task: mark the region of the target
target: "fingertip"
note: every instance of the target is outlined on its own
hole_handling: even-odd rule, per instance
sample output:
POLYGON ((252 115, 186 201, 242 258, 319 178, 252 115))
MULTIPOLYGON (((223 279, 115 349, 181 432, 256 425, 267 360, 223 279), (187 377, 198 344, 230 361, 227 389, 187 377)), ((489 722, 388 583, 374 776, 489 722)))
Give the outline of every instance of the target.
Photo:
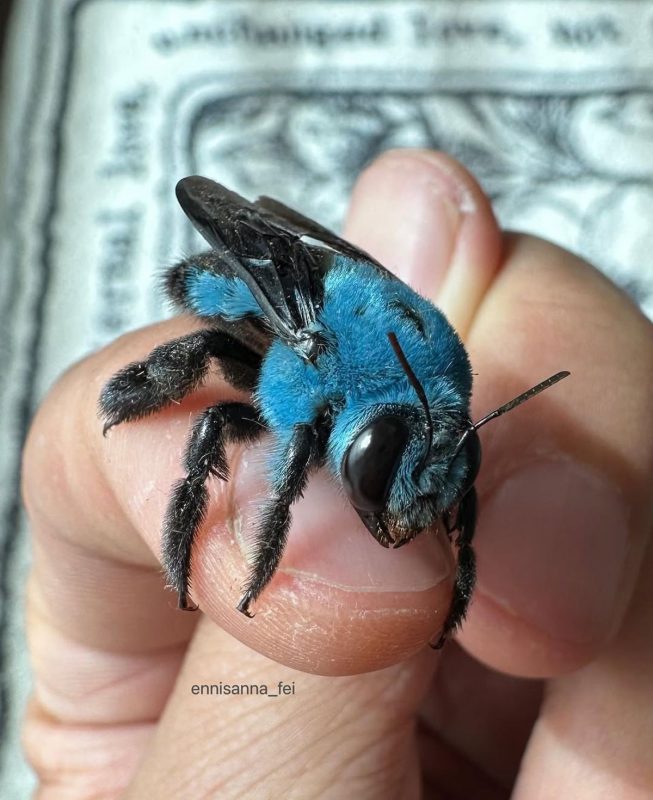
POLYGON ((546 679, 557 677, 577 670, 590 663, 601 649, 601 644, 597 642, 575 642, 562 639, 555 635, 551 635, 529 623, 517 612, 513 613, 502 607, 493 599, 485 595, 481 588, 477 588, 470 609, 469 615, 457 637, 457 642, 471 655, 485 665, 502 673, 521 678, 546 679))
POLYGON ((219 625, 257 651, 287 666, 316 674, 343 675, 372 671, 400 662, 425 646, 442 626, 451 598, 454 561, 449 542, 435 531, 427 531, 402 549, 382 549, 339 496, 328 478, 318 472, 311 480, 303 497, 293 508, 293 521, 280 567, 251 609, 255 618, 247 619, 236 609, 247 575, 251 544, 265 494, 260 457, 252 459, 240 450, 232 456, 234 484, 225 518, 215 516, 212 503, 206 525, 198 535, 193 573, 194 595, 204 610, 219 625))
MULTIPOLYGON (((258 600, 256 610, 251 618, 245 618, 234 606, 226 606, 224 599, 208 589, 208 583, 217 576, 214 570, 209 574, 203 565, 195 581, 199 593, 206 596, 201 607, 215 623, 240 641, 273 661, 303 672, 328 676, 344 676, 371 672, 400 663, 425 648, 444 618, 444 613, 451 596, 451 584, 444 584, 429 591, 404 593, 355 593, 279 572, 258 600)), ((236 563, 230 562, 231 575, 239 569, 236 563)))

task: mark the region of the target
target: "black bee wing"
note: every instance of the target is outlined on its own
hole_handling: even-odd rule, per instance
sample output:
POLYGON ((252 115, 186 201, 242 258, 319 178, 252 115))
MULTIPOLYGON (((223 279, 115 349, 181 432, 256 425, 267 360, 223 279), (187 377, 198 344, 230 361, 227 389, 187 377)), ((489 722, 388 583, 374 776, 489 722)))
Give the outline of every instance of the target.
POLYGON ((274 218, 288 230, 304 240, 311 240, 337 253, 348 257, 355 261, 364 261, 386 274, 391 275, 382 265, 366 252, 338 236, 330 230, 270 197, 262 196, 253 203, 267 216, 274 218))
POLYGON ((391 275, 367 254, 321 226, 275 200, 263 197, 252 203, 217 183, 199 176, 192 176, 179 181, 176 191, 180 205, 196 228, 213 247, 224 272, 236 275, 246 283, 276 334, 305 353, 312 325, 322 304, 324 275, 333 265, 338 255, 366 262, 385 275, 391 275))

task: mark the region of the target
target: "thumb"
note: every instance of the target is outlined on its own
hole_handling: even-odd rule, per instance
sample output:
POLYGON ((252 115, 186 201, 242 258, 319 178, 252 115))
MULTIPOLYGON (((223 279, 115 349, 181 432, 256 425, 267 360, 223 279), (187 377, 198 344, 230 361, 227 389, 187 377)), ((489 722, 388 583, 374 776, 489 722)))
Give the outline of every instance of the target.
POLYGON ((300 784, 302 797, 410 798, 419 796, 420 777, 415 726, 416 715, 438 662, 427 649, 403 663, 373 673, 337 678, 306 674, 281 665, 253 651, 203 618, 194 637, 183 667, 142 765, 124 798, 131 800, 146 797, 293 797, 300 784))

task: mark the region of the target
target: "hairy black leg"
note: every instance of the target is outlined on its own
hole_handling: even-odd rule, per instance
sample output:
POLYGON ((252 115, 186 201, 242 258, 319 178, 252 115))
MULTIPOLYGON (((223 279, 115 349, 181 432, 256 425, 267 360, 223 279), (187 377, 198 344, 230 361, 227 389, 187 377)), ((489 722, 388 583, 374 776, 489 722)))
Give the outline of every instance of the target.
POLYGON ((461 529, 461 521, 460 517, 461 513, 461 504, 458 504, 454 513, 450 511, 445 514, 443 520, 444 529, 449 539, 451 540, 451 534, 461 529))
POLYGON ((458 553, 456 577, 451 605, 440 636, 431 646, 437 649, 442 648, 450 635, 462 622, 465 617, 476 581, 476 560, 474 551, 471 545, 475 531, 477 512, 477 493, 473 486, 460 502, 457 517, 457 526, 460 531, 456 542, 458 553))
POLYGON ((104 434, 114 425, 151 414, 172 403, 177 402, 197 387, 206 375, 211 357, 218 359, 224 364, 226 377, 233 383, 250 389, 262 361, 259 355, 228 334, 218 330, 205 329, 170 341, 155 348, 144 361, 134 362, 117 372, 104 386, 99 399, 100 412, 105 421, 104 434))
POLYGON ((256 409, 250 405, 242 403, 227 403, 210 407, 203 411, 194 424, 187 445, 184 461, 187 476, 175 485, 170 499, 163 526, 162 557, 170 585, 179 593, 179 608, 188 609, 188 590, 191 568, 191 553, 194 538, 205 516, 208 502, 207 479, 211 475, 227 480, 229 473, 225 452, 225 444, 230 441, 239 442, 255 440, 265 429, 256 409))
POLYGON ((256 538, 254 563, 243 595, 237 607, 239 611, 250 617, 249 606, 258 597, 277 569, 283 552, 291 520, 290 507, 302 494, 311 468, 319 463, 322 456, 319 443, 320 433, 317 426, 303 424, 295 426, 293 434, 284 454, 280 473, 275 477, 270 498, 261 516, 256 538))

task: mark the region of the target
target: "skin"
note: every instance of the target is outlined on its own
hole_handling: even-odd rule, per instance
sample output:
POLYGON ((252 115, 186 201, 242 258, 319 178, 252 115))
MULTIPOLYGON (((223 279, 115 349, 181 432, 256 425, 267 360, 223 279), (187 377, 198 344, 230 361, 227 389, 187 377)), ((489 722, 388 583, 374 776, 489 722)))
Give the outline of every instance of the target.
POLYGON ((101 386, 114 371, 197 323, 183 317, 134 332, 72 367, 52 390, 34 420, 24 457, 24 495, 33 530, 34 564, 27 591, 28 630, 36 683, 23 728, 25 749, 40 778, 39 799, 98 797, 297 797, 537 799, 560 797, 640 800, 653 792, 653 636, 653 552, 650 547, 653 465, 653 328, 626 297, 592 267, 554 245, 520 234, 501 235, 486 197, 465 169, 441 153, 394 150, 363 172, 354 191, 345 234, 442 307, 466 341, 476 376, 472 412, 476 419, 553 372, 568 368, 572 377, 482 430, 484 459, 479 478, 478 584, 463 632, 439 654, 425 647, 445 617, 451 592, 453 557, 444 537, 426 533, 401 551, 385 551, 372 540, 323 475, 316 476, 297 507, 282 568, 257 603, 255 620, 247 620, 234 609, 247 571, 241 546, 256 510, 251 498, 264 496, 260 449, 231 449, 232 483, 211 482, 211 510, 198 539, 192 595, 204 613, 180 613, 159 572, 160 525, 169 487, 180 474, 181 453, 191 416, 208 403, 241 396, 216 376, 192 398, 153 418, 117 427, 103 440, 95 406, 101 386), (295 684, 295 694, 278 698, 194 696, 191 686, 218 683, 295 684))

